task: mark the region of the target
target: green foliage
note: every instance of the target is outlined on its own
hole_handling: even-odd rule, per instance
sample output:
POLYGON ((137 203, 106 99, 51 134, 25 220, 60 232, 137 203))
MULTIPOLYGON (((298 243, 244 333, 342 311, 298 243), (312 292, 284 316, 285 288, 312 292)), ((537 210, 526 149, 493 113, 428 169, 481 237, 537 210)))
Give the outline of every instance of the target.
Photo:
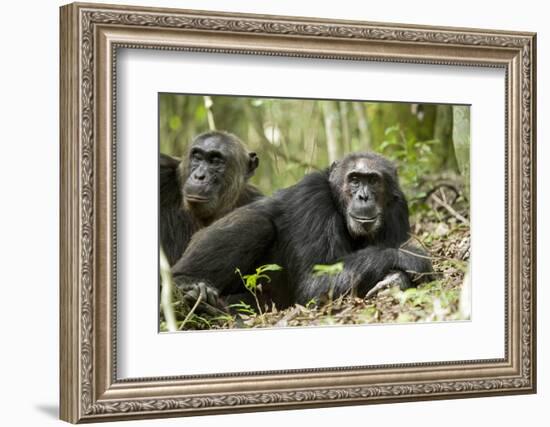
POLYGON ((169 127, 172 131, 176 131, 181 128, 182 124, 181 118, 177 115, 174 115, 170 117, 168 123, 169 127))
POLYGON ((337 263, 330 265, 318 264, 313 266, 313 273, 315 276, 330 275, 335 275, 343 271, 344 266, 343 262, 337 262, 337 263))
POLYGON ((265 273, 271 271, 278 271, 282 270, 282 267, 276 264, 268 264, 256 268, 256 272, 253 274, 242 275, 242 274, 239 268, 236 268, 235 271, 240 277, 245 287, 253 296, 260 314, 263 312, 258 297, 257 293, 262 291, 260 280, 264 278, 267 282, 271 282, 271 278, 265 273))
POLYGON ((440 262, 441 267, 442 269, 453 268, 458 270, 462 272, 462 273, 466 273, 466 272, 468 268, 468 263, 462 260, 461 260, 449 258, 441 261, 440 262))
POLYGON ((187 319, 184 324, 184 320, 180 321, 177 325, 179 330, 188 329, 211 329, 213 324, 211 319, 192 313, 187 319))
POLYGON ((282 270, 282 267, 276 264, 268 264, 256 268, 256 273, 252 274, 244 275, 243 276, 239 268, 236 268, 235 272, 239 275, 243 283, 247 290, 251 292, 256 293, 257 290, 261 290, 261 286, 259 282, 260 279, 264 279, 270 282, 271 278, 266 274, 263 273, 270 271, 278 271, 282 270))
MULTIPOLYGON (((209 96, 162 94, 159 100, 160 151, 175 156, 184 156, 193 137, 202 132, 210 130, 213 122, 217 129, 231 132, 239 136, 260 157, 260 166, 250 181, 268 195, 294 184, 311 171, 324 169, 330 165, 334 157, 339 158, 350 152, 375 150, 387 156, 398 163, 400 176, 408 194, 419 198, 418 180, 423 177, 446 171, 447 164, 456 164, 457 160, 447 161, 444 157, 454 155, 452 140, 455 133, 461 141, 468 139, 468 144, 461 143, 460 148, 461 159, 459 163, 462 171, 468 167, 469 155, 469 127, 463 126, 451 136, 447 131, 448 126, 436 126, 437 104, 405 104, 401 103, 292 99, 279 99, 224 96, 209 96), (443 142, 434 136, 436 127, 445 138, 443 142), (441 129, 447 133, 443 135, 441 129)), ((469 115, 469 109, 460 116, 469 115)))
POLYGON ((438 157, 432 148, 440 142, 436 140, 417 141, 414 137, 407 137, 399 125, 394 125, 386 129, 385 133, 386 139, 381 143, 379 148, 382 154, 396 162, 398 166, 399 176, 401 184, 410 202, 410 208, 413 213, 420 208, 424 207, 421 202, 426 195, 422 188, 427 175, 433 172, 434 166, 438 161, 438 157))
MULTIPOLYGON (((456 157, 458 169, 463 177, 465 182, 469 182, 470 176, 470 108, 466 106, 457 106, 453 108, 453 139, 454 149, 456 157)), ((465 186, 465 197, 469 200, 469 186, 465 186)))
POLYGON ((242 301, 239 301, 241 302, 234 304, 232 304, 228 307, 234 309, 235 311, 239 313, 248 315, 252 315, 256 314, 256 312, 253 308, 253 307, 246 303, 242 301))
POLYGON ((431 148, 439 142, 436 140, 418 141, 413 138, 406 138, 399 125, 395 125, 386 129, 386 139, 380 146, 380 151, 386 156, 396 161, 399 166, 399 176, 403 185, 407 187, 417 187, 423 182, 419 181, 432 171, 434 162, 437 161, 436 156, 431 148))
POLYGON ((317 301, 316 298, 312 298, 306 303, 305 307, 309 309, 309 308, 313 308, 317 305, 317 301))
MULTIPOLYGON (((460 288, 449 289, 443 286, 442 280, 435 280, 416 288, 410 288, 398 294, 397 298, 402 309, 406 307, 408 311, 413 313, 419 311, 422 313, 432 313, 437 317, 447 313, 451 311, 456 312, 460 297, 460 288)), ((398 321, 408 321, 403 319, 398 319, 398 321)))

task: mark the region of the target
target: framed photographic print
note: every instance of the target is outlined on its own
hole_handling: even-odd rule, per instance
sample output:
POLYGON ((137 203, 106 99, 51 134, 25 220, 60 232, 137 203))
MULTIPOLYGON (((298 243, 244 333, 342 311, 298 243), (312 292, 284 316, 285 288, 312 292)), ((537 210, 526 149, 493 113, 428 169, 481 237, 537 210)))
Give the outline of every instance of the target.
POLYGON ((524 393, 536 391, 535 122, 536 34, 512 32, 85 4, 73 4, 61 7, 61 419, 72 422, 177 416, 524 393))

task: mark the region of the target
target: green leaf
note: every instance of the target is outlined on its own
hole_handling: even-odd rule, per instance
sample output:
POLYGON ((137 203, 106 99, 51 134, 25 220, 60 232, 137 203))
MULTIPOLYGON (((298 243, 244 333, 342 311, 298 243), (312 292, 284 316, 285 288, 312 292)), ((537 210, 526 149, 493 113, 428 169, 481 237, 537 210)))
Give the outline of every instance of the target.
POLYGON ((268 265, 264 265, 256 269, 257 274, 259 274, 268 271, 279 271, 284 269, 280 266, 276 264, 266 264, 268 265))
POLYGON ((385 140, 380 144, 379 149, 382 151, 391 146, 397 146, 398 144, 398 143, 394 141, 385 140))
POLYGON ((312 308, 314 308, 316 306, 317 302, 315 298, 312 298, 306 303, 305 307, 309 309, 312 308))
POLYGON ((229 308, 233 308, 237 310, 240 314, 241 313, 249 315, 253 315, 256 314, 256 313, 250 305, 242 301, 238 302, 240 303, 237 303, 229 305, 229 308))
POLYGON ((400 130, 400 129, 399 125, 393 125, 395 126, 391 126, 385 129, 385 135, 387 135, 393 132, 396 132, 400 130))
POLYGON ((331 265, 317 264, 313 266, 313 272, 315 276, 330 275, 334 275, 339 273, 343 271, 344 266, 343 262, 338 262, 336 263, 331 265))
POLYGON ((239 268, 235 268, 235 273, 239 275, 246 289, 250 291, 255 294, 257 289, 260 285, 258 281, 261 279, 264 279, 270 283, 271 279, 268 275, 262 273, 269 271, 277 271, 282 270, 282 267, 276 264, 269 264, 258 267, 255 274, 251 274, 243 275, 242 274, 239 268))

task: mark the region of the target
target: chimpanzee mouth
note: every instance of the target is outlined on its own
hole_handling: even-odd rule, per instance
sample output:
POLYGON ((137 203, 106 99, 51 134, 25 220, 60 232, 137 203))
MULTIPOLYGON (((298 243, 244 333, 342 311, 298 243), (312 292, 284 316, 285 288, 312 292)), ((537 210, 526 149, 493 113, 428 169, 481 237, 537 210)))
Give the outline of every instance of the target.
POLYGON ((374 215, 376 216, 370 218, 366 217, 362 217, 356 216, 352 214, 349 214, 354 220, 360 223, 371 223, 376 221, 378 217, 378 215, 374 215))
POLYGON ((194 203, 207 203, 210 199, 206 197, 197 195, 185 195, 185 197, 186 201, 194 203))

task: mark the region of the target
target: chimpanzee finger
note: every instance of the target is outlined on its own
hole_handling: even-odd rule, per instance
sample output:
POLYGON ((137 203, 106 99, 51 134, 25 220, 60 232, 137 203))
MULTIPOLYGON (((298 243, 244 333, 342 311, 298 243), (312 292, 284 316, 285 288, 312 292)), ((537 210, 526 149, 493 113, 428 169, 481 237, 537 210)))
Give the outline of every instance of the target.
POLYGON ((376 295, 382 291, 389 288, 393 286, 399 286, 400 288, 403 284, 403 280, 408 280, 407 276, 403 272, 399 271, 395 271, 386 275, 382 280, 377 283, 366 293, 365 298, 366 299, 376 295))
POLYGON ((201 293, 204 297, 204 301, 213 306, 216 307, 219 305, 219 297, 217 289, 214 288, 205 284, 204 282, 200 282, 199 285, 200 290, 201 288, 201 293))
POLYGON ((412 281, 408 274, 405 273, 400 271, 399 280, 400 280, 399 285, 401 291, 404 291, 412 287, 413 285, 412 281))

